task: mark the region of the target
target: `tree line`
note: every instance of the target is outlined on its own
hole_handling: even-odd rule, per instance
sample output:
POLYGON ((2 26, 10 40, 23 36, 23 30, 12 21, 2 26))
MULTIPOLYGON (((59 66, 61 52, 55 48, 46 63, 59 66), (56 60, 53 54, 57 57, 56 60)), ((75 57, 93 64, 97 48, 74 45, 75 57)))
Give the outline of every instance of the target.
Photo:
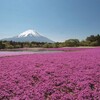
POLYGON ((80 41, 77 39, 70 39, 66 40, 63 42, 48 43, 42 42, 43 43, 39 42, 21 42, 7 41, 0 41, 0 49, 8 49, 23 48, 32 48, 36 47, 51 48, 66 47, 71 47, 86 46, 100 46, 100 35, 98 34, 99 35, 94 35, 96 36, 92 35, 88 37, 84 40, 80 41))

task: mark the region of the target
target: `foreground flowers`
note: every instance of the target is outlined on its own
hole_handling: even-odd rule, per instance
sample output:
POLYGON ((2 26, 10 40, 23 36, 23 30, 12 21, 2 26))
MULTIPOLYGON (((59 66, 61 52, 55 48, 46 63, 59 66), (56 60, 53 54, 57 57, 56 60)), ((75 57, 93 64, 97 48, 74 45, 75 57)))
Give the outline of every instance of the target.
POLYGON ((16 56, 0 58, 0 100, 100 100, 100 52, 100 48, 92 48, 94 49, 90 49, 73 52, 68 52, 41 54, 32 54, 16 56))

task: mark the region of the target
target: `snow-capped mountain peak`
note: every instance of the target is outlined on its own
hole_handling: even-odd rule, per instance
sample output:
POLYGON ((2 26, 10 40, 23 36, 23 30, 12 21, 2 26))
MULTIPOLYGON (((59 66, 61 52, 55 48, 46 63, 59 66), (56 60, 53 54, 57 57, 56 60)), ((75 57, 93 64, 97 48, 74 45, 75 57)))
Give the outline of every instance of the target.
POLYGON ((23 32, 18 35, 14 37, 2 39, 3 40, 9 41, 22 42, 42 42, 53 43, 55 42, 51 40, 46 37, 41 35, 35 31, 33 30, 28 30, 24 32, 23 32))
POLYGON ((22 37, 33 36, 37 36, 35 37, 40 36, 40 34, 33 30, 28 30, 24 32, 19 34, 18 37, 22 37))

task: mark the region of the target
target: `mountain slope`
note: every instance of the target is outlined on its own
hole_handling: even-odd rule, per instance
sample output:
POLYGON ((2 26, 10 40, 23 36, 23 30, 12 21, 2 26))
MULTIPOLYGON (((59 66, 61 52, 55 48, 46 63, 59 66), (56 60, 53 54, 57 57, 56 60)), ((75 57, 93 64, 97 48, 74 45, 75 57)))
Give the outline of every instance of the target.
POLYGON ((44 42, 51 43, 55 42, 41 35, 35 31, 31 30, 28 30, 22 33, 17 36, 10 38, 2 39, 5 40, 9 41, 22 42, 33 42, 31 41, 38 42, 44 42))

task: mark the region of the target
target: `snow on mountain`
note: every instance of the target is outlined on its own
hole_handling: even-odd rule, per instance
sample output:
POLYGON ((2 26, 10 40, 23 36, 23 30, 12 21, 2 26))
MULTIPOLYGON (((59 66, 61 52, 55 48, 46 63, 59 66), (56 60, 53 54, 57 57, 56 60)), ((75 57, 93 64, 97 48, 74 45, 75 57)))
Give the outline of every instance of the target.
POLYGON ((20 35, 18 35, 14 37, 3 39, 2 40, 10 41, 21 42, 33 42, 31 41, 38 42, 44 42, 51 43, 55 42, 51 40, 46 37, 45 37, 41 35, 37 32, 33 30, 28 30, 24 32, 19 34, 20 35))
POLYGON ((26 37, 30 35, 31 36, 39 36, 41 35, 36 32, 37 31, 30 30, 28 30, 18 35, 18 37, 26 37))

